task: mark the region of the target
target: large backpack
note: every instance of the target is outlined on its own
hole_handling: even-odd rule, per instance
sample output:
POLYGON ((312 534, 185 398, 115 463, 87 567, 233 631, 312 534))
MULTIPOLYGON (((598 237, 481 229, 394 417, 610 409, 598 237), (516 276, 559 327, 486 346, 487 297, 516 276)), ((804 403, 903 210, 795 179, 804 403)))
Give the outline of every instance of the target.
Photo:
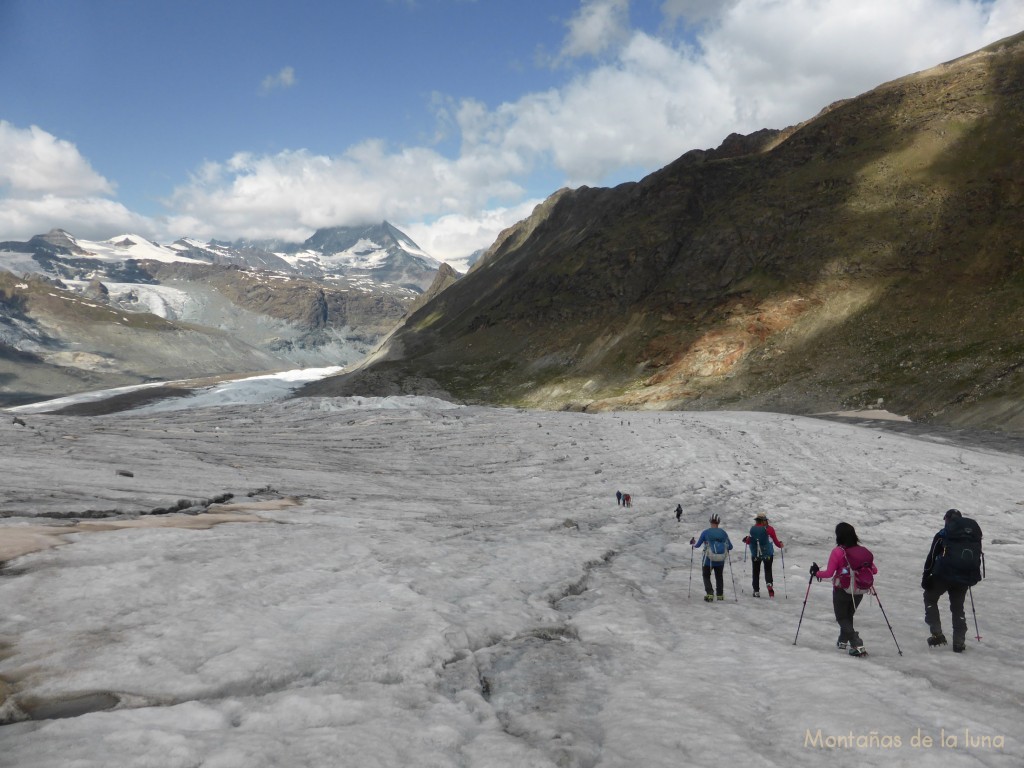
POLYGON ((947 521, 945 531, 939 542, 935 555, 932 574, 946 583, 969 587, 979 583, 983 576, 982 531, 977 522, 972 519, 963 517, 953 517, 947 521))
POLYGON ((723 540, 716 540, 708 539, 706 542, 705 556, 710 563, 724 563, 728 555, 727 543, 723 540))
POLYGON ((751 555, 754 560, 765 560, 774 555, 774 548, 771 542, 769 535, 765 526, 756 525, 750 528, 750 540, 749 544, 751 555))
POLYGON ((841 589, 854 595, 870 593, 873 586, 873 554, 865 547, 856 545, 844 548, 847 566, 838 575, 839 579, 838 585, 841 589))

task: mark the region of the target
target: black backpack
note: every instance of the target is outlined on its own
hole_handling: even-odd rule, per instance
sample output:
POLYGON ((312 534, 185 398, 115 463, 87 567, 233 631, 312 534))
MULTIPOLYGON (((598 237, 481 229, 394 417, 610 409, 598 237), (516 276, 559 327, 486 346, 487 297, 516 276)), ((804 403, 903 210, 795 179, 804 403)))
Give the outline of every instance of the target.
POLYGON ((970 587, 980 582, 983 577, 982 531, 977 522, 969 518, 955 517, 947 521, 944 536, 939 540, 932 571, 933 575, 945 582, 951 584, 970 587))

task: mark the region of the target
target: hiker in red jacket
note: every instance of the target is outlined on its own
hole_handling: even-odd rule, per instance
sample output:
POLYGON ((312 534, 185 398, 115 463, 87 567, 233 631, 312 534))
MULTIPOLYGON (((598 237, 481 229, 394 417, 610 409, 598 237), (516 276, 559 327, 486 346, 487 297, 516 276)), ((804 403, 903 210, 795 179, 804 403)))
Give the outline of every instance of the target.
POLYGON ((774 555, 774 547, 782 548, 783 544, 778 538, 774 529, 768 522, 767 514, 760 513, 755 516, 755 524, 750 529, 750 534, 742 540, 750 548, 752 563, 752 593, 754 597, 760 597, 760 572, 763 563, 766 584, 769 597, 774 598, 773 577, 772 571, 774 555))
POLYGON ((810 575, 818 579, 831 578, 833 585, 833 604, 836 620, 841 630, 836 645, 841 650, 849 649, 850 656, 861 656, 867 653, 853 624, 853 618, 864 594, 869 591, 873 583, 873 574, 878 573, 870 550, 861 546, 853 525, 841 521, 836 527, 835 532, 837 545, 830 554, 827 566, 823 570, 814 562, 810 568, 810 575))

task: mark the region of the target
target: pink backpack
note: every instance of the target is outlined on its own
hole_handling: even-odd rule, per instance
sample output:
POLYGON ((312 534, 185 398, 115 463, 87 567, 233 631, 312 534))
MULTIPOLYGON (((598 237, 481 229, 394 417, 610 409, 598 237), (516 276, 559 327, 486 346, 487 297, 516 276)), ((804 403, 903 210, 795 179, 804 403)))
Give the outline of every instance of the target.
POLYGON ((838 586, 843 590, 855 595, 869 593, 873 585, 873 554, 865 547, 857 545, 844 549, 847 566, 838 575, 838 586), (854 577, 851 584, 851 572, 854 577))

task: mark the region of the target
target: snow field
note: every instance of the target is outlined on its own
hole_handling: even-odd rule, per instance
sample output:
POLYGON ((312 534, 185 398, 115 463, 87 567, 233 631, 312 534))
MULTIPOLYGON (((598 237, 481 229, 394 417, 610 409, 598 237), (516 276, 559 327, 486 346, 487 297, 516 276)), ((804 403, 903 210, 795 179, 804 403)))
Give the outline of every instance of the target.
MULTIPOLYGON (((23 507, 30 488, 48 509, 92 505, 117 479, 100 467, 112 454, 140 469, 132 480, 174 499, 269 488, 302 504, 259 513, 270 522, 221 525, 207 531, 140 529, 72 536, 69 545, 17 558, 0 575, 0 676, 15 688, 4 709, 41 702, 67 717, 16 721, 0 728, 0 765, 41 766, 577 766, 682 765, 1017 766, 1024 756, 1019 723, 1024 677, 1016 644, 1022 613, 1016 599, 1022 547, 1011 534, 1021 510, 1021 456, 825 420, 752 413, 642 413, 593 415, 470 408, 410 398, 385 400, 304 400, 79 419, 31 414, 34 442, 3 425, 4 456, 23 448, 15 490, 0 490, 0 511, 23 507), (983 642, 970 638, 967 653, 926 649, 919 579, 928 544, 952 505, 984 528, 988 579, 973 590, 983 642), (836 651, 829 587, 812 584, 798 642, 793 644, 812 561, 825 562, 839 520, 853 523, 880 566, 875 585, 904 655, 900 656, 877 603, 865 600, 855 622, 872 656, 856 660, 836 651), (750 597, 750 564, 741 542, 757 512, 767 512, 784 543, 786 571, 776 556, 776 599, 750 597), (726 569, 726 601, 704 604, 698 559, 687 543, 717 511, 736 548, 726 569), (917 734, 948 738, 945 746, 911 746, 917 734), (615 490, 632 493, 633 508, 616 507, 615 490)), ((0 527, 25 524, 21 515, 0 520, 0 527)))

